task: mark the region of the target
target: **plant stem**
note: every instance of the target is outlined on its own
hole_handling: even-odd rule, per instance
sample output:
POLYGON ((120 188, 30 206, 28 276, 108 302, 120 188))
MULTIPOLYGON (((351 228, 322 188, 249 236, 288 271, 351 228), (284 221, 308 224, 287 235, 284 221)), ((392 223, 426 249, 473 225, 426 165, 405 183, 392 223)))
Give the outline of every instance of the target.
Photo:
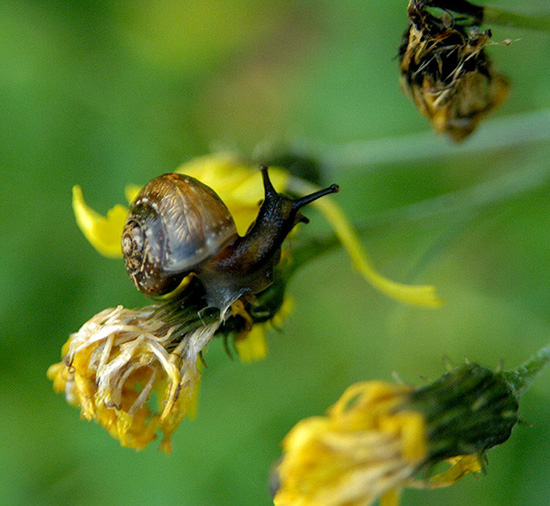
MULTIPOLYGON (((294 151, 306 153, 322 161, 329 168, 334 166, 334 174, 341 174, 344 169, 348 173, 356 172, 363 174, 378 170, 377 165, 389 165, 383 170, 397 169, 401 164, 450 156, 461 156, 491 152, 529 145, 550 140, 550 108, 536 111, 511 115, 490 120, 480 129, 478 134, 464 145, 456 146, 449 143, 443 138, 435 138, 433 132, 428 130, 423 132, 362 141, 350 142, 338 145, 318 145, 305 142, 295 146, 294 151)), ((329 172, 326 177, 333 177, 329 172)))
MULTIPOLYGON (((378 213, 354 224, 354 229, 362 237, 372 232, 377 228, 390 226, 396 223, 414 222, 450 214, 462 217, 471 217, 471 212, 514 199, 549 184, 550 180, 550 172, 547 166, 542 164, 520 171, 515 171, 463 190, 455 191, 408 205, 378 213)), ((332 233, 322 238, 316 238, 297 243, 292 252, 293 262, 291 268, 292 272, 310 260, 339 247, 340 243, 337 237, 332 233)))
POLYGON ((515 388, 517 396, 521 396, 535 378, 547 367, 550 362, 550 345, 544 347, 524 363, 518 367, 513 371, 504 372, 506 378, 515 388))

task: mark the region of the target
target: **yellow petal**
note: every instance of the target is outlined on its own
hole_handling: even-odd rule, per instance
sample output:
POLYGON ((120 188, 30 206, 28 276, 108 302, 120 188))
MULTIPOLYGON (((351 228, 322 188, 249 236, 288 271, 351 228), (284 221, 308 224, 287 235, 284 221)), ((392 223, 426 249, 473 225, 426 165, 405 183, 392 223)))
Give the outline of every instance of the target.
POLYGON ((85 203, 80 186, 76 185, 73 188, 73 208, 77 223, 86 238, 98 252, 105 256, 113 258, 122 258, 121 243, 121 237, 128 210, 123 205, 117 205, 108 211, 106 218, 92 209, 85 203))
MULTIPOLYGON (((430 285, 408 285, 392 281, 376 271, 360 242, 356 233, 343 212, 330 197, 325 197, 313 203, 323 214, 334 230, 337 236, 350 257, 355 267, 371 285, 390 297, 404 303, 430 308, 436 308, 441 306, 442 300, 438 297, 435 287, 430 285)), ((307 194, 318 190, 317 186, 297 178, 290 178, 289 188, 299 194, 307 194)))
POLYGON ((254 324, 241 302, 238 301, 232 305, 234 314, 239 314, 245 318, 250 319, 251 328, 240 333, 235 339, 234 344, 240 359, 244 363, 249 363, 265 359, 268 351, 267 338, 267 333, 268 329, 273 328, 278 329, 292 311, 293 307, 293 302, 291 297, 287 295, 284 299, 282 305, 272 319, 263 323, 258 323, 254 324))
POLYGON ((265 359, 267 352, 267 347, 265 331, 265 326, 260 324, 255 324, 245 338, 235 340, 235 346, 242 362, 247 363, 265 359))
POLYGON ((380 499, 380 506, 399 506, 400 504, 400 491, 395 489, 389 491, 382 495, 380 499))
POLYGON ((440 473, 430 478, 427 483, 425 488, 435 488, 446 487, 452 485, 468 474, 481 472, 482 468, 478 454, 471 454, 459 456, 447 460, 452 466, 446 471, 440 473))
POLYGON ((324 504, 358 506, 369 506, 379 497, 383 497, 384 506, 398 506, 399 493, 393 491, 402 487, 425 460, 426 453, 420 454, 411 459, 407 455, 410 442, 405 440, 414 432, 425 442, 426 438, 425 423, 421 433, 416 430, 418 424, 414 417, 424 420, 420 412, 402 416, 403 412, 396 410, 406 399, 411 389, 404 386, 375 381, 359 383, 348 388, 334 406, 328 410, 327 416, 302 419, 283 440, 284 455, 277 469, 280 484, 274 504, 310 506, 324 504), (407 429, 412 420, 415 427, 412 432, 407 429))
POLYGON ((285 295, 283 302, 277 313, 275 315, 270 322, 270 326, 275 327, 273 328, 277 329, 282 326, 282 325, 287 318, 292 312, 294 308, 294 302, 292 297, 288 295, 285 295))
POLYGON ((137 196, 141 188, 140 186, 133 184, 128 184, 125 188, 125 196, 129 204, 133 202, 133 201, 137 196))

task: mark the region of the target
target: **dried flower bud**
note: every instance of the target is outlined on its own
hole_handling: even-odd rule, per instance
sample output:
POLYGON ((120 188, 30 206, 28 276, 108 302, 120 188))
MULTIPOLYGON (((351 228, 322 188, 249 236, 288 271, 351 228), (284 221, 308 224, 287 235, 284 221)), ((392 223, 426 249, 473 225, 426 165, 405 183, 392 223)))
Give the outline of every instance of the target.
POLYGON ((428 10, 424 1, 418 0, 410 0, 408 9, 409 27, 404 35, 399 52, 401 83, 404 90, 413 100, 420 112, 431 120, 436 131, 447 135, 459 143, 472 133, 485 115, 502 103, 506 97, 509 86, 507 80, 496 71, 484 48, 491 39, 491 30, 481 31, 477 25, 481 20, 476 17, 469 18, 471 12, 463 13, 469 21, 461 19, 461 23, 447 11, 442 11, 438 17, 433 10, 428 10))

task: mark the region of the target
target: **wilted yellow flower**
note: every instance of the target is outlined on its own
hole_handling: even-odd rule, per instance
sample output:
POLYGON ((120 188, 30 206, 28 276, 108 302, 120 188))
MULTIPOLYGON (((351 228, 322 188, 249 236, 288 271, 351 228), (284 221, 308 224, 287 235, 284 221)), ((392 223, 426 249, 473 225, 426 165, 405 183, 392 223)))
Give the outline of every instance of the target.
MULTIPOLYGON (((446 134, 455 141, 462 141, 473 132, 481 120, 492 110, 501 104, 507 96, 509 86, 507 80, 496 71, 485 49, 490 40, 491 34, 489 30, 482 32, 477 25, 480 20, 474 18, 469 22, 455 20, 447 10, 442 10, 439 16, 427 7, 438 3, 419 0, 410 0, 408 9, 409 27, 405 34, 399 51, 400 63, 401 84, 405 92, 410 96, 421 113, 432 121, 434 127, 437 132, 446 134)), ((472 13, 464 13, 466 19, 472 13)))
POLYGON ((51 366, 48 371, 48 376, 54 383, 54 390, 64 393, 68 402, 79 407, 84 418, 97 421, 124 446, 141 449, 157 437, 158 431, 164 434, 161 448, 169 453, 171 435, 185 416, 194 416, 196 408, 196 398, 201 375, 196 363, 203 349, 207 346, 220 324, 215 318, 211 323, 197 325, 185 331, 183 315, 176 319, 159 304, 136 310, 126 309, 120 306, 102 311, 84 324, 78 332, 72 334, 62 350, 62 361, 51 366), (156 398, 156 408, 150 400, 152 396, 156 398))
POLYGON ((128 213, 128 209, 122 205, 117 205, 109 210, 106 217, 102 216, 85 204, 80 186, 73 186, 73 208, 78 226, 87 239, 98 252, 105 256, 113 258, 118 258, 122 257, 121 242, 122 229, 128 213))
POLYGON ((383 506, 398 505, 399 489, 407 486, 433 488, 451 485, 467 474, 480 471, 484 451, 507 440, 518 419, 518 401, 517 392, 507 376, 473 364, 467 364, 448 373, 432 384, 420 389, 374 381, 352 385, 324 417, 315 417, 302 420, 292 429, 283 442, 284 453, 275 473, 275 505, 280 506, 368 506, 380 497, 383 506), (438 462, 447 462, 452 467, 443 473, 420 480, 415 478, 421 472, 428 472, 438 462))

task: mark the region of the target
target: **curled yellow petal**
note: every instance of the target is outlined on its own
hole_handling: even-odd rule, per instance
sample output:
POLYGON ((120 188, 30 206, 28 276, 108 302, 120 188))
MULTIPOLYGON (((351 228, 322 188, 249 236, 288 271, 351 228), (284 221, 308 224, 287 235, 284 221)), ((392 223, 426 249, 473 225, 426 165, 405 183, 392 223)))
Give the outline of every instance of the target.
POLYGON ((294 302, 292 296, 286 295, 280 308, 273 318, 269 323, 270 326, 278 329, 282 325, 289 315, 293 312, 294 308, 294 302))
MULTIPOLYGON (((336 234, 352 261, 354 266, 371 285, 390 297, 404 303, 430 308, 436 308, 442 306, 442 300, 438 297, 435 287, 431 285, 408 285, 393 281, 378 273, 372 264, 366 252, 362 246, 356 233, 343 212, 333 201, 330 196, 316 201, 312 204, 318 208, 332 226, 336 234)), ((297 193, 302 194, 310 193, 318 189, 315 185, 296 178, 290 178, 289 188, 297 193)))
POLYGON ((98 252, 105 256, 113 258, 122 258, 121 243, 121 237, 128 210, 123 205, 117 205, 109 210, 106 217, 101 215, 87 205, 84 200, 82 190, 80 186, 76 185, 73 188, 73 208, 77 223, 81 231, 87 239, 98 252))
MULTIPOLYGON (((291 297, 286 295, 281 306, 271 320, 261 323, 254 323, 250 320, 250 327, 246 329, 237 335, 234 342, 235 347, 240 359, 244 363, 250 363, 265 359, 268 351, 267 337, 267 333, 270 328, 278 328, 293 310, 293 302, 291 297)), ((233 303, 233 311, 242 316, 250 318, 241 302, 233 303)))
POLYGON ((264 359, 267 354, 267 345, 264 325, 258 324, 253 326, 244 339, 235 339, 235 346, 240 359, 243 363, 248 363, 264 359))
POLYGON ((433 489, 447 487, 452 485, 467 475, 473 473, 478 473, 482 471, 482 466, 480 458, 477 454, 471 454, 467 455, 463 455, 451 458, 446 461, 452 466, 450 468, 429 478, 428 480, 422 481, 414 480, 409 486, 417 488, 433 489))

